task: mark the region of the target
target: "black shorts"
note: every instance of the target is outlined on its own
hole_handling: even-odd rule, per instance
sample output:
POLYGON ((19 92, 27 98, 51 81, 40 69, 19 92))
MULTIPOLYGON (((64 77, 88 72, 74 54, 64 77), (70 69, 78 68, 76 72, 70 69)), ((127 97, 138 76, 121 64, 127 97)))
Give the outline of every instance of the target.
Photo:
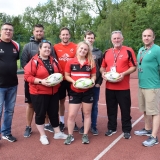
POLYGON ((32 103, 31 100, 29 89, 29 83, 25 81, 24 83, 25 97, 25 103, 32 103))
POLYGON ((86 103, 93 103, 93 89, 91 88, 85 92, 78 93, 72 90, 70 90, 69 97, 69 103, 74 104, 79 104, 83 102, 86 103))
POLYGON ((59 89, 59 100, 61 100, 65 98, 67 94, 66 93, 67 91, 69 97, 69 95, 70 87, 71 83, 65 80, 64 79, 61 83, 61 85, 59 89))

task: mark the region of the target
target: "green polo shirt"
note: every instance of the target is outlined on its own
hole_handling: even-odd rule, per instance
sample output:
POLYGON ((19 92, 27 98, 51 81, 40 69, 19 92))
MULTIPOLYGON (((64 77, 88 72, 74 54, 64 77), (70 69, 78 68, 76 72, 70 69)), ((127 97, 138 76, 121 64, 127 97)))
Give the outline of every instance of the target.
POLYGON ((158 45, 154 44, 153 44, 151 48, 149 50, 145 50, 145 48, 143 47, 139 49, 137 57, 138 67, 138 71, 139 87, 142 88, 151 89, 160 88, 160 47, 158 45), (140 63, 140 59, 143 57, 141 64, 140 63))

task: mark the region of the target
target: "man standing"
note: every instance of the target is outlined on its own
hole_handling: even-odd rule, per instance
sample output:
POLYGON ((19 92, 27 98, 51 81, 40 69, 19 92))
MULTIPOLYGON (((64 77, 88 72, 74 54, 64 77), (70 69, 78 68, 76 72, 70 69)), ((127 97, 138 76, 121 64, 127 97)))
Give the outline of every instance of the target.
MULTIPOLYGON (((95 36, 94 32, 90 31, 86 31, 84 36, 84 40, 89 43, 92 49, 93 58, 94 58, 96 66, 96 77, 95 86, 93 88, 94 95, 94 99, 92 107, 91 120, 91 131, 93 134, 94 135, 98 135, 97 123, 98 109, 98 105, 100 90, 100 85, 101 85, 103 80, 102 76, 100 72, 100 69, 102 61, 103 56, 102 51, 101 51, 97 48, 93 48, 93 45, 95 40, 95 36)), ((80 134, 83 134, 84 132, 84 126, 82 126, 79 131, 80 134)), ((82 117, 84 120, 83 116, 82 117)), ((82 112, 83 114, 83 111, 82 112)))
MULTIPOLYGON (((70 42, 71 35, 70 34, 70 30, 66 27, 64 27, 60 29, 60 33, 59 37, 61 40, 61 42, 57 44, 54 45, 54 49, 56 52, 57 58, 60 65, 64 73, 65 67, 65 66, 67 62, 70 58, 74 58, 74 57, 76 53, 76 49, 77 45, 72 42, 70 42)), ((68 94, 69 93, 70 87, 70 83, 64 79, 62 82, 60 87, 59 90, 60 108, 59 106, 60 123, 60 129, 63 133, 65 127, 64 124, 64 119, 65 107, 64 102, 65 104, 66 90, 68 94)), ((77 131, 78 131, 78 128, 75 123, 75 127, 74 130, 77 131)))
POLYGON ((142 143, 145 146, 152 146, 159 143, 158 140, 157 135, 159 127, 160 119, 160 110, 159 106, 160 98, 160 47, 154 43, 155 36, 153 30, 151 29, 147 29, 143 31, 142 36, 142 40, 144 44, 144 47, 140 48, 137 57, 138 65, 138 69, 139 89, 139 97, 138 95, 139 101, 139 107, 140 111, 144 112, 145 125, 144 129, 137 131, 133 132, 136 133, 134 134, 139 136, 146 135, 150 137, 142 143), (151 117, 152 119, 152 128, 151 125, 151 117))
MULTIPOLYGON (((22 53, 21 60, 21 64, 23 68, 24 68, 26 64, 30 61, 33 56, 38 53, 38 47, 40 42, 43 41, 47 41, 44 38, 44 29, 43 25, 39 24, 36 24, 33 29, 33 35, 30 39, 30 42, 24 46, 22 53)), ((31 100, 29 90, 29 83, 25 81, 25 103, 29 103, 28 104, 26 111, 27 125, 24 133, 24 137, 30 137, 32 131, 31 126, 32 121, 34 113, 34 111, 31 100)), ((50 132, 53 132, 53 128, 49 122, 48 116, 46 114, 45 125, 44 129, 50 132)), ((52 47, 51 54, 54 58, 56 57, 54 51, 52 47)))
POLYGON ((134 52, 132 48, 126 46, 122 46, 123 40, 123 36, 121 31, 113 31, 111 35, 111 39, 113 46, 113 48, 108 49, 105 53, 103 58, 102 65, 100 70, 102 74, 102 76, 106 81, 106 102, 107 106, 108 124, 108 130, 105 134, 106 136, 110 136, 118 131, 116 131, 117 125, 117 119, 118 105, 120 106, 121 112, 122 130, 124 133, 124 138, 126 139, 130 139, 131 137, 130 132, 132 128, 131 121, 130 111, 131 107, 130 88, 129 84, 130 74, 134 72, 136 69, 136 57, 134 52), (117 83, 113 83, 108 81, 105 77, 106 71, 109 72, 109 71, 121 73, 117 83))
POLYGON ((13 25, 9 23, 4 23, 1 28, 0 47, 0 123, 1 121, 3 109, 4 111, 3 119, 2 124, 2 128, 0 125, 0 134, 2 134, 2 138, 7 140, 11 142, 15 142, 16 140, 16 138, 12 136, 11 132, 11 128, 14 110, 16 100, 17 90, 18 81, 17 74, 17 61, 19 58, 19 47, 18 43, 12 40, 13 34, 13 25))

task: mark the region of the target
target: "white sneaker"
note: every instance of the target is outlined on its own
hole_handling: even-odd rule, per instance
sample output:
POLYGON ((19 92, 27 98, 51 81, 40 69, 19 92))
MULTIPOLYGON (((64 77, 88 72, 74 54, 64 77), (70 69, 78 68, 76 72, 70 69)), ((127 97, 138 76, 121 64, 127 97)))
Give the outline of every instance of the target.
POLYGON ((67 135, 62 132, 58 132, 60 133, 55 133, 53 138, 56 139, 66 139, 67 137, 67 135))
POLYGON ((43 145, 48 145, 49 143, 49 142, 46 135, 42 135, 44 136, 40 136, 40 140, 43 145))

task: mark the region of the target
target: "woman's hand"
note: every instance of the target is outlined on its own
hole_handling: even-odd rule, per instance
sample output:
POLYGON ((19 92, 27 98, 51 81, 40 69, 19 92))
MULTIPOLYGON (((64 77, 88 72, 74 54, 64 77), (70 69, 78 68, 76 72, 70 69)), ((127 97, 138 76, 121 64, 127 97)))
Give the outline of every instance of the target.
POLYGON ((92 80, 92 85, 88 88, 91 88, 95 86, 95 80, 94 79, 90 79, 92 80))
POLYGON ((47 81, 46 77, 45 79, 41 80, 41 84, 47 87, 54 87, 50 85, 52 84, 51 83, 47 81))

